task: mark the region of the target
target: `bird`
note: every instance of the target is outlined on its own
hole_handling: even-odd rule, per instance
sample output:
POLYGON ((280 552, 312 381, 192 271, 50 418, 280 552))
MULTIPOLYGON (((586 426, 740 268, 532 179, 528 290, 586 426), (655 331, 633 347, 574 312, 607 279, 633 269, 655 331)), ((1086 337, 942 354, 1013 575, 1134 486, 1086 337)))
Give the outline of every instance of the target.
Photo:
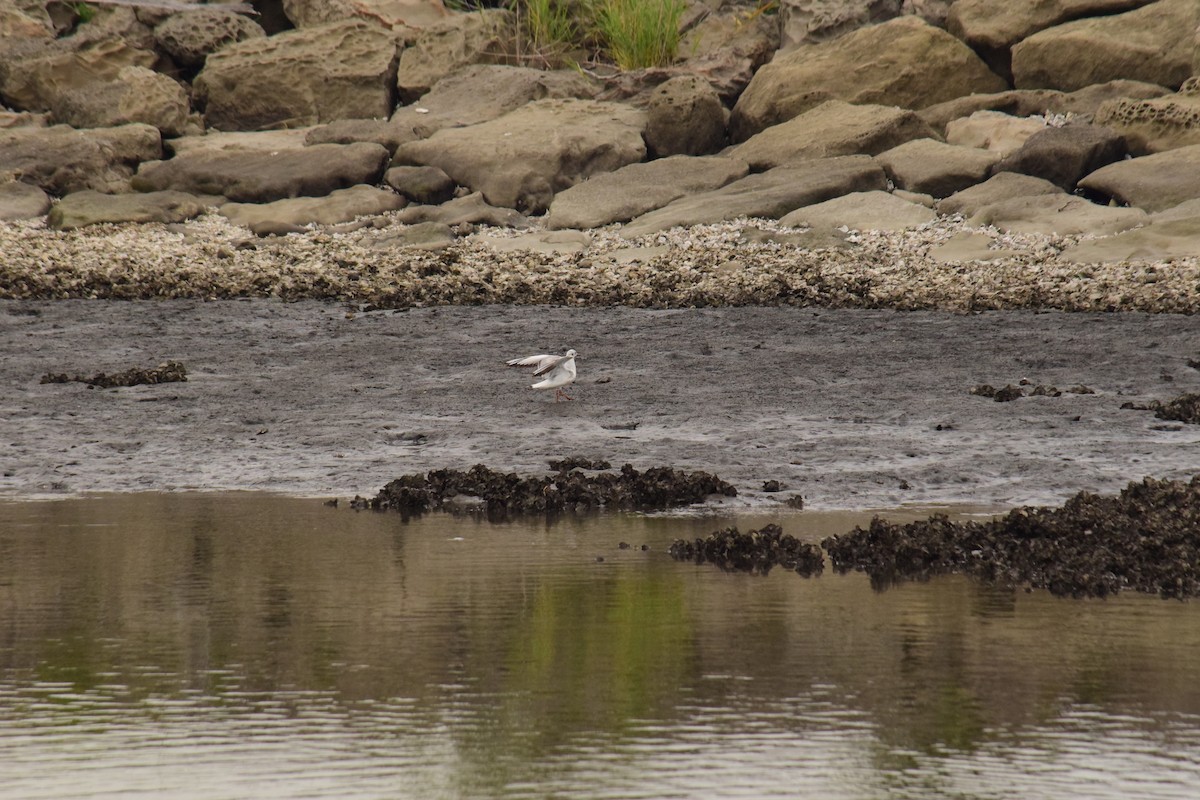
POLYGON ((555 389, 555 402, 563 399, 574 400, 562 389, 576 380, 576 370, 575 359, 578 355, 574 349, 568 349, 564 355, 541 354, 508 360, 507 366, 534 366, 533 376, 544 376, 541 381, 531 384, 531 388, 536 390, 555 389))

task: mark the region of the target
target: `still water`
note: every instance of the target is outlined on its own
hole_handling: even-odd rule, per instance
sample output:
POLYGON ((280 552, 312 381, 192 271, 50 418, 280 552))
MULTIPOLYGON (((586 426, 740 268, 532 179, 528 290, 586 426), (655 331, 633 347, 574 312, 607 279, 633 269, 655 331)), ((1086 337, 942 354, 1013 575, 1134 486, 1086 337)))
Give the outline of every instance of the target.
MULTIPOLYGON (((1200 605, 1133 596, 1087 602, 990 589, 956 577, 874 591, 860 574, 806 580, 778 569, 764 578, 674 562, 665 554, 669 540, 736 523, 751 528, 772 519, 616 517, 500 525, 439 515, 404 524, 398 516, 326 508, 318 501, 254 496, 134 495, 41 503, 0 503, 0 798, 761 798, 1194 798, 1200 796, 1200 605)), ((865 515, 802 513, 783 518, 785 531, 814 540, 867 520, 865 515)))

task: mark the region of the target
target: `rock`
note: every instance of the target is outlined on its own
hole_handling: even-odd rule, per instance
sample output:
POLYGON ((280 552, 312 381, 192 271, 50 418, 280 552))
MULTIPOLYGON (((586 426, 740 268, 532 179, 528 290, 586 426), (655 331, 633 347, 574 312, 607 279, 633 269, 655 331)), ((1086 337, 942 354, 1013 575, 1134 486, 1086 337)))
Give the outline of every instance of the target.
POLYGON ((326 144, 351 144, 357 142, 377 143, 388 149, 389 154, 393 154, 402 144, 419 138, 411 129, 395 124, 388 120, 376 119, 346 119, 311 128, 304 137, 303 145, 326 144))
POLYGON ((769 524, 760 529, 742 533, 734 527, 714 532, 703 539, 699 538, 691 541, 676 538, 669 547, 669 556, 678 561, 693 561, 698 564, 711 563, 725 571, 738 571, 765 576, 777 565, 806 577, 820 575, 824 568, 824 557, 820 548, 816 544, 803 542, 783 532, 779 525, 769 524))
POLYGON ((155 54, 118 38, 94 40, 68 37, 60 40, 22 39, 0 42, 0 100, 14 108, 29 111, 49 111, 57 98, 64 92, 116 80, 121 69, 128 66, 152 67, 157 60, 155 54))
POLYGON ((591 244, 591 235, 578 231, 568 231, 560 230, 525 234, 508 237, 497 237, 485 234, 473 237, 472 241, 486 246, 499 252, 509 253, 526 251, 552 256, 584 252, 591 244))
POLYGON ((393 33, 362 21, 346 21, 233 43, 210 55, 194 83, 197 100, 204 109, 207 125, 224 130, 252 130, 280 126, 293 127, 350 118, 387 118, 392 112, 398 43, 393 33))
POLYGON ((281 226, 332 225, 350 221, 360 217, 373 216, 405 207, 405 200, 393 192, 363 185, 333 191, 326 197, 300 197, 283 199, 263 204, 227 203, 220 208, 219 213, 235 225, 246 227, 257 233, 259 229, 271 231, 279 230, 281 226))
POLYGON ((361 19, 393 29, 407 27, 424 27, 444 20, 450 13, 440 0, 282 0, 283 9, 288 19, 298 28, 306 28, 343 20, 361 19))
POLYGON ((164 148, 174 156, 199 152, 244 151, 270 152, 284 150, 302 149, 306 146, 308 135, 312 129, 308 128, 286 130, 246 132, 223 132, 210 129, 201 135, 187 135, 164 141, 164 148))
POLYGON ((1200 78, 1189 78, 1181 87, 1178 93, 1158 98, 1138 100, 1122 99, 1109 101, 1100 106, 1095 117, 1096 123, 1109 127, 1124 137, 1131 151, 1137 154, 1155 153, 1200 143, 1200 78))
POLYGON ((389 168, 384 175, 384 181, 399 193, 414 203, 429 205, 439 205, 452 199, 457 186, 454 180, 441 170, 435 167, 402 167, 389 168))
POLYGON ((941 244, 930 249, 930 256, 941 263, 985 262, 1018 257, 1020 252, 1008 249, 997 249, 992 247, 993 240, 985 234, 969 232, 961 232, 953 236, 941 244))
POLYGON ((1200 208, 1196 208, 1194 216, 1166 221, 1154 221, 1151 225, 1122 232, 1113 236, 1082 241, 1065 249, 1060 255, 1064 260, 1082 263, 1107 263, 1133 261, 1163 262, 1178 258, 1193 258, 1200 253, 1200 208))
POLYGON ((779 23, 781 32, 779 50, 783 52, 789 52, 801 46, 823 42, 834 39, 864 27, 897 17, 901 12, 902 0, 782 0, 779 4, 779 23))
POLYGON ((0 221, 30 219, 45 216, 51 206, 50 197, 40 188, 20 181, 10 180, 0 184, 0 221))
POLYGON ((716 189, 748 175, 748 166, 740 160, 718 156, 706 157, 673 156, 648 162, 631 164, 613 172, 598 174, 557 194, 550 206, 546 224, 549 229, 574 228, 583 229, 599 227, 615 222, 624 222, 666 205, 676 199, 716 189))
POLYGON ((469 65, 480 63, 504 63, 507 59, 505 54, 515 52, 513 44, 516 33, 515 17, 511 11, 500 9, 487 9, 467 14, 457 14, 425 28, 410 45, 404 48, 400 56, 396 85, 401 102, 410 103, 426 93, 440 80, 455 71, 469 65))
MULTIPOLYGON (((721 8, 705 14, 681 39, 678 52, 683 63, 673 67, 645 69, 610 78, 610 86, 625 84, 626 97, 639 92, 634 88, 640 77, 648 81, 650 86, 656 86, 669 79, 683 75, 701 78, 715 90, 725 106, 731 106, 745 89, 756 71, 771 59, 779 46, 780 30, 777 20, 765 14, 746 14, 744 7, 721 8), (625 82, 630 76, 635 80, 625 82)), ((615 96, 606 99, 620 99, 615 96)))
POLYGON ((1094 118, 1100 107, 1106 103, 1115 100, 1146 100, 1171 94, 1170 90, 1163 86, 1141 81, 1119 79, 1090 85, 1075 91, 1063 94, 1051 105, 1050 110, 1057 113, 1070 114, 1080 117, 1084 121, 1091 121, 1097 124, 1104 124, 1094 118))
POLYGON ((1003 232, 1072 235, 1076 234, 1103 235, 1116 233, 1147 223, 1150 219, 1142 209, 1101 206, 1071 195, 1041 195, 1012 198, 983 207, 967 220, 968 224, 975 227, 991 225, 1003 232))
POLYGON ((1062 127, 1047 127, 1029 137, 1021 147, 996 164, 995 172, 1017 172, 1045 179, 1069 191, 1073 191, 1079 179, 1101 167, 1122 159, 1127 153, 1123 138, 1108 128, 1085 124, 1070 124, 1062 127))
POLYGON ((536 100, 551 99, 593 99, 602 87, 599 82, 576 70, 546 71, 523 67, 489 64, 467 66, 442 78, 413 104, 397 109, 391 119, 391 125, 406 135, 405 141, 427 138, 440 129, 472 125, 492 120, 536 100))
POLYGON ((1111 164, 1092 173, 1079 181, 1079 188, 1123 204, 1127 204, 1153 212, 1163 210, 1200 196, 1200 144, 1177 149, 1111 164))
POLYGON ((961 214, 967 217, 973 216, 986 206, 1014 198, 1041 195, 1064 195, 1063 189, 1043 179, 1012 172, 1000 172, 982 183, 962 190, 938 202, 937 211, 943 215, 961 214))
POLYGON ((179 135, 187 122, 190 109, 188 96, 183 86, 165 75, 140 66, 127 66, 119 70, 115 80, 63 91, 56 96, 50 105, 55 120, 79 128, 96 128, 111 127, 131 123, 142 123, 154 126, 167 136, 179 135))
POLYGON ((87 383, 90 387, 105 388, 126 387, 187 381, 187 369, 181 362, 169 361, 152 368, 143 368, 133 367, 117 373, 108 374, 101 372, 89 377, 81 375, 69 376, 64 373, 50 373, 41 377, 39 384, 55 384, 73 382, 87 383))
POLYGON ((766 129, 728 151, 728 155, 746 161, 754 172, 804 160, 854 154, 875 155, 912 139, 938 137, 914 112, 890 106, 854 105, 838 100, 830 100, 785 122, 766 129))
POLYGON ((458 183, 482 193, 490 204, 537 214, 547 208, 556 192, 561 191, 592 175, 613 170, 642 160, 646 154, 642 133, 645 122, 644 114, 625 105, 583 100, 539 100, 496 119, 468 127, 440 130, 428 139, 404 144, 397 152, 394 163, 440 167, 458 183))
POLYGON ((262 203, 299 196, 325 196, 337 189, 378 182, 387 162, 387 151, 381 145, 358 143, 350 145, 317 145, 301 149, 272 151, 191 151, 166 161, 143 164, 132 181, 133 188, 139 191, 156 191, 170 189, 195 193, 221 195, 235 202, 262 203))
POLYGON ((207 208, 217 204, 220 198, 204 197, 177 191, 114 195, 85 190, 67 195, 49 211, 48 227, 63 230, 71 230, 102 223, 175 223, 201 215, 207 208))
POLYGON ((10 2, 0 3, 0 38, 51 39, 55 38, 55 31, 44 6, 36 8, 24 8, 10 2))
POLYGON ((875 104, 917 109, 975 92, 996 92, 1006 88, 1003 81, 989 70, 978 57, 954 37, 914 17, 905 17, 855 31, 825 44, 809 46, 781 56, 759 70, 735 105, 730 122, 732 140, 742 142, 764 129, 790 119, 834 98, 856 104, 875 104))
POLYGON ((992 167, 1000 158, 1000 154, 984 149, 958 146, 926 138, 912 140, 879 154, 877 159, 897 187, 910 191, 928 194, 936 198, 944 198, 956 192, 979 183, 987 178, 992 167))
POLYGON ((410 224, 432 222, 452 226, 481 224, 496 227, 508 227, 519 228, 526 227, 528 222, 524 215, 510 208, 499 208, 488 204, 481 193, 477 192, 437 206, 413 205, 397 213, 396 218, 399 222, 410 224))
POLYGON ((947 30, 967 43, 1000 75, 1010 77, 1010 48, 1016 43, 1037 32, 1074 19, 1107 15, 1126 11, 1146 4, 1152 0, 1015 0, 999 3, 989 0, 957 0, 950 9, 946 21, 947 30))
POLYGON ((1030 136, 1046 128, 1043 119, 1037 119, 1013 116, 999 111, 982 110, 975 112, 968 117, 954 120, 945 126, 946 143, 962 146, 987 149, 1004 156, 1019 149, 1030 136))
POLYGON ((718 151, 725 146, 727 113, 714 89, 705 81, 695 76, 677 76, 665 82, 652 92, 646 107, 647 121, 644 137, 650 153, 656 157, 676 155, 704 155, 718 151))
POLYGON ((856 192, 819 203, 799 208, 780 219, 780 224, 793 227, 816 227, 836 228, 845 227, 853 230, 898 231, 917 227, 933 221, 937 216, 931 209, 899 198, 885 191, 876 190, 867 192, 856 192))
POLYGON ((181 66, 191 69, 201 68, 210 54, 229 44, 266 36, 260 24, 250 18, 218 5, 208 5, 192 10, 173 14, 155 27, 154 34, 157 45, 181 66))
POLYGON ((870 156, 846 156, 834 158, 812 160, 753 174, 715 190, 683 197, 658 210, 650 212, 635 219, 619 231, 624 238, 634 238, 677 226, 716 223, 740 217, 760 217, 777 219, 800 207, 817 203, 853 192, 886 189, 886 176, 880 165, 870 156))
POLYGON ((929 106, 917 112, 933 129, 940 133, 946 132, 950 123, 980 112, 999 112, 1009 116, 1022 118, 1049 113, 1057 108, 1067 94, 1056 90, 1010 90, 1001 92, 969 95, 929 106))
POLYGON ((1050 88, 1072 91, 1089 85, 1117 79, 1130 79, 1176 88, 1191 75, 1195 31, 1200 22, 1200 5, 1193 0, 1160 0, 1135 10, 1116 15, 1076 20, 1037 33, 1012 47, 1012 71, 1016 88, 1050 88))
POLYGON ((456 237, 449 224, 439 222, 430 221, 408 224, 398 230, 377 238, 371 244, 372 249, 381 250, 390 250, 396 248, 403 248, 427 251, 436 251, 443 250, 454 244, 456 237))
POLYGON ((128 191, 130 178, 139 163, 161 157, 161 139, 158 130, 148 125, 133 124, 118 127, 78 131, 62 124, 46 128, 17 128, 0 130, 0 180, 18 179, 37 186, 50 194, 60 196, 87 189, 114 193, 128 191))

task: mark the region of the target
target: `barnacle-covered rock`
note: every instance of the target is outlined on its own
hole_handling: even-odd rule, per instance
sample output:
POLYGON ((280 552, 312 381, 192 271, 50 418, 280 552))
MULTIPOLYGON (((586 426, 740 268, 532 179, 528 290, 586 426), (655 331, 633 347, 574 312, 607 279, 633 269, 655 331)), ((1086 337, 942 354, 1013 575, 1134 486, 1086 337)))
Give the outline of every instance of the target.
POLYGON ((734 526, 691 541, 678 539, 670 545, 669 553, 675 560, 693 560, 697 563, 712 563, 726 571, 741 571, 765 575, 777 564, 806 577, 819 575, 824 569, 824 558, 819 547, 814 544, 802 542, 789 534, 784 534, 780 525, 770 524, 760 529, 742 533, 734 526))

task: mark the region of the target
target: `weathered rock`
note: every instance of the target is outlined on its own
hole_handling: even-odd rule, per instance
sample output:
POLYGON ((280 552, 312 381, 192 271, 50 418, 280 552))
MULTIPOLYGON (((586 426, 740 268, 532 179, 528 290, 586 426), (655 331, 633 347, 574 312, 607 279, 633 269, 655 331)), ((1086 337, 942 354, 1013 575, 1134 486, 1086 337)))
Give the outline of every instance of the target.
POLYGON ((991 225, 1004 232, 1070 235, 1076 234, 1107 235, 1127 230, 1149 222, 1149 216, 1138 208, 1118 208, 1094 204, 1080 197, 1065 194, 1016 197, 985 206, 968 219, 968 224, 975 226, 991 225))
POLYGON ((1147 4, 1152 0, 1014 0, 997 4, 994 0, 958 0, 951 7, 946 20, 947 30, 964 41, 983 57, 998 74, 1009 76, 1009 51, 1014 44, 1039 31, 1076 19, 1122 12, 1147 4))
POLYGON ((219 198, 201 197, 183 192, 169 191, 113 195, 86 190, 69 194, 50 210, 47 223, 52 229, 71 230, 102 223, 175 223, 198 216, 219 202, 219 198))
POLYGON ((856 154, 875 155, 915 138, 939 138, 914 112, 891 106, 854 105, 838 100, 830 100, 785 122, 766 129, 731 149, 728 155, 745 161, 756 171, 809 159, 856 154))
POLYGON ((401 52, 396 84, 401 102, 410 103, 426 93, 441 79, 465 66, 480 63, 506 63, 508 59, 505 54, 514 52, 515 18, 511 11, 500 9, 489 9, 467 14, 458 14, 424 28, 413 42, 401 52))
POLYGON ((119 127, 78 131, 62 124, 46 128, 17 128, 0 130, 0 180, 17 179, 37 186, 50 194, 59 196, 87 189, 115 193, 128 191, 130 178, 139 163, 162 157, 161 138, 158 130, 148 125, 133 124, 119 127))
POLYGON ((187 135, 164 141, 164 148, 173 156, 195 153, 201 151, 209 152, 232 151, 253 151, 268 152, 284 150, 301 149, 306 146, 310 128, 300 128, 271 131, 239 132, 223 132, 209 129, 203 135, 187 135))
POLYGON ((642 137, 645 121, 644 113, 620 104, 581 100, 539 100, 496 119, 468 127, 441 130, 428 139, 403 145, 396 153, 395 164, 438 166, 460 184, 482 193, 490 204, 538 214, 549 206, 554 194, 592 175, 613 170, 645 158, 645 145, 642 137))
POLYGON ((300 197, 283 199, 263 204, 225 203, 218 212, 233 224, 249 228, 256 233, 260 230, 275 231, 283 226, 332 225, 350 221, 360 217, 373 216, 405 207, 405 200, 393 192, 363 185, 333 191, 326 197, 300 197))
POLYGON ((1200 255, 1200 207, 1193 216, 1165 221, 1155 221, 1147 226, 1126 231, 1113 236, 1082 241, 1065 249, 1061 255, 1062 259, 1083 263, 1104 263, 1134 261, 1164 262, 1177 258, 1192 258, 1200 255))
POLYGON ((445 19, 450 13, 440 0, 282 0, 283 9, 287 17, 298 28, 313 27, 336 21, 359 19, 395 29, 407 26, 418 28, 434 24, 445 19))
POLYGON ((718 151, 725 146, 727 113, 714 89, 705 81, 695 76, 678 76, 663 83, 651 93, 646 107, 647 117, 645 140, 651 154, 657 157, 676 155, 704 155, 718 151))
POLYGON ((1089 85, 1117 79, 1137 80, 1176 88, 1192 74, 1195 30, 1200 23, 1200 5, 1193 0, 1159 0, 1151 4, 1122 14, 1072 21, 1034 34, 1012 48, 1012 71, 1016 88, 1051 88, 1072 91, 1089 85))
POLYGON ((857 104, 895 105, 914 110, 975 92, 996 92, 1005 88, 1004 82, 989 70, 973 52, 954 37, 915 18, 905 17, 855 31, 825 44, 805 47, 779 57, 758 71, 734 107, 730 123, 733 141, 742 141, 772 125, 776 125, 834 98, 857 104))
POLYGON ((780 29, 776 19, 764 14, 746 15, 744 7, 734 7, 707 12, 681 39, 678 52, 683 63, 673 67, 647 69, 617 75, 609 80, 612 88, 623 85, 625 94, 604 98, 617 99, 639 93, 636 86, 640 78, 655 86, 672 77, 690 75, 703 79, 717 92, 723 104, 732 105, 747 86, 757 70, 769 61, 779 47, 780 29))
POLYGON ((393 107, 398 45, 394 33, 362 21, 346 21, 233 43, 210 55, 194 84, 197 100, 203 105, 208 126, 226 130, 252 130, 280 126, 294 127, 351 118, 387 118, 393 107))
POLYGON ((60 40, 22 39, 0 42, 0 100, 14 108, 31 111, 49 111, 55 99, 65 92, 74 89, 85 89, 96 84, 116 80, 121 69, 128 66, 152 67, 157 60, 155 54, 118 38, 90 39, 68 37, 60 40))
POLYGON ((481 244, 499 252, 531 252, 547 255, 559 255, 581 253, 591 245, 591 238, 589 234, 580 231, 566 230, 522 233, 516 236, 496 237, 486 232, 472 237, 473 242, 481 244))
POLYGON ((404 143, 420 138, 410 128, 382 119, 346 119, 311 128, 304 138, 304 145, 325 144, 349 144, 357 142, 376 143, 386 147, 391 155, 404 143))
POLYGON ((1045 114, 1055 109, 1067 94, 1056 90, 1010 90, 999 92, 968 95, 932 105, 918 111, 919 115, 940 134, 946 132, 950 123, 973 115, 980 112, 997 112, 1021 118, 1045 114))
POLYGON ((1028 138, 1046 127, 1043 119, 1012 116, 1003 112, 985 110, 976 112, 967 117, 953 120, 945 127, 946 143, 967 147, 981 148, 993 151, 1002 156, 1018 150, 1028 138))
POLYGON ((550 229, 565 228, 586 229, 629 220, 666 205, 674 200, 719 188, 747 175, 749 167, 740 160, 718 156, 706 157, 674 156, 649 162, 632 164, 612 172, 595 175, 557 194, 550 206, 546 224, 550 229))
POLYGON ((815 227, 837 228, 844 227, 855 230, 896 231, 914 228, 933 221, 937 216, 932 210, 924 206, 901 199, 888 192, 876 190, 867 192, 856 192, 819 203, 799 208, 780 219, 780 224, 795 227, 815 227))
POLYGON ((1123 204, 1127 204, 1150 211, 1161 211, 1200 196, 1200 144, 1110 164, 1092 173, 1079 181, 1079 188, 1123 204))
POLYGON ((415 203, 427 205, 439 205, 452 199, 458 184, 443 171, 435 167, 402 167, 389 168, 384 175, 384 181, 401 195, 415 203))
POLYGON ((455 199, 437 206, 419 205, 410 206, 397 213, 396 218, 400 223, 411 224, 433 222, 449 226, 472 225, 480 224, 501 227, 523 228, 527 226, 528 221, 524 215, 510 208, 500 208, 488 204, 481 193, 476 193, 455 199))
POLYGON ((971 217, 987 206, 1014 198, 1041 195, 1064 195, 1063 189, 1044 179, 1012 172, 1000 172, 989 179, 975 186, 964 189, 938 202, 937 211, 943 215, 960 214, 971 217))
POLYGON ((1014 250, 994 247, 992 238, 984 234, 964 231, 953 236, 930 250, 930 256, 936 260, 945 263, 987 262, 1017 257, 1020 253, 1014 250))
POLYGON ((119 70, 115 80, 63 91, 52 100, 51 109, 56 121, 78 128, 94 128, 113 127, 130 123, 142 123, 154 126, 167 136, 175 136, 183 131, 190 110, 188 96, 183 86, 164 74, 139 66, 128 66, 119 70))
POLYGON ((371 245, 372 249, 380 250, 403 249, 412 249, 426 251, 437 251, 445 249, 455 243, 456 237, 450 225, 440 222, 428 221, 408 224, 397 230, 375 239, 371 245))
POLYGON ((781 52, 788 52, 804 45, 814 44, 834 39, 863 27, 897 17, 901 12, 902 0, 781 0, 778 13, 781 33, 779 48, 781 52))
POLYGON ((0 220, 16 220, 37 218, 45 215, 51 207, 50 197, 39 187, 19 181, 9 180, 0 184, 0 220))
POLYGON ((599 82, 575 70, 546 71, 524 67, 490 64, 467 66, 443 77, 413 104, 397 109, 390 121, 390 126, 404 133, 406 141, 423 139, 444 128, 468 126, 492 120, 536 100, 553 99, 593 99, 602 87, 599 82))
POLYGON ((0 38, 51 39, 55 36, 54 28, 44 6, 36 8, 26 8, 10 2, 0 3, 0 38))
POLYGON ((264 37, 265 33, 260 25, 250 18, 218 5, 209 5, 194 10, 172 14, 154 28, 154 35, 158 46, 167 53, 181 66, 194 69, 203 66, 208 55, 231 43, 264 37))
POLYGON ((681 198, 660 209, 638 217, 619 231, 623 237, 630 238, 651 234, 671 227, 715 223, 740 217, 760 217, 777 219, 800 207, 820 202, 853 192, 885 189, 887 181, 882 167, 871 157, 858 155, 807 161, 750 175, 718 189, 681 198))
POLYGON ((1189 78, 1181 87, 1178 93, 1158 98, 1140 100, 1126 99, 1110 101, 1101 105, 1095 116, 1096 123, 1107 126, 1123 136, 1132 152, 1139 154, 1160 152, 1190 145, 1200 144, 1200 78, 1189 78))
POLYGON ((235 202, 262 203, 299 196, 325 196, 335 190, 357 185, 377 183, 384 171, 388 157, 386 149, 377 144, 358 143, 350 145, 317 145, 301 149, 274 151, 191 151, 166 161, 143 164, 131 182, 137 191, 156 191, 170 189, 201 194, 222 195, 235 202))
POLYGON ((1061 127, 1048 127, 1030 136, 1020 148, 1003 158, 995 167, 995 172, 1017 172, 1045 179, 1069 191, 1073 191, 1080 178, 1106 165, 1122 159, 1127 151, 1123 138, 1108 128, 1085 124, 1072 124, 1061 127))
POLYGON ((126 387, 141 385, 154 385, 173 382, 187 382, 187 369, 181 362, 169 361, 152 368, 130 368, 117 373, 97 373, 89 377, 81 375, 69 376, 64 373, 43 375, 40 384, 55 384, 73 382, 81 382, 93 387, 103 388, 126 387))
POLYGON ((958 146, 923 138, 910 141, 879 154, 877 159, 897 187, 905 190, 927 194, 935 198, 944 198, 956 192, 979 183, 987 178, 992 167, 1000 158, 1000 154, 985 149, 958 146))
POLYGON ((1168 88, 1155 84, 1142 81, 1119 79, 1102 83, 1092 84, 1072 92, 1061 94, 1052 104, 1049 110, 1056 113, 1069 114, 1082 118, 1080 121, 1091 121, 1101 125, 1094 117, 1102 105, 1114 100, 1145 100, 1172 94, 1168 88))

